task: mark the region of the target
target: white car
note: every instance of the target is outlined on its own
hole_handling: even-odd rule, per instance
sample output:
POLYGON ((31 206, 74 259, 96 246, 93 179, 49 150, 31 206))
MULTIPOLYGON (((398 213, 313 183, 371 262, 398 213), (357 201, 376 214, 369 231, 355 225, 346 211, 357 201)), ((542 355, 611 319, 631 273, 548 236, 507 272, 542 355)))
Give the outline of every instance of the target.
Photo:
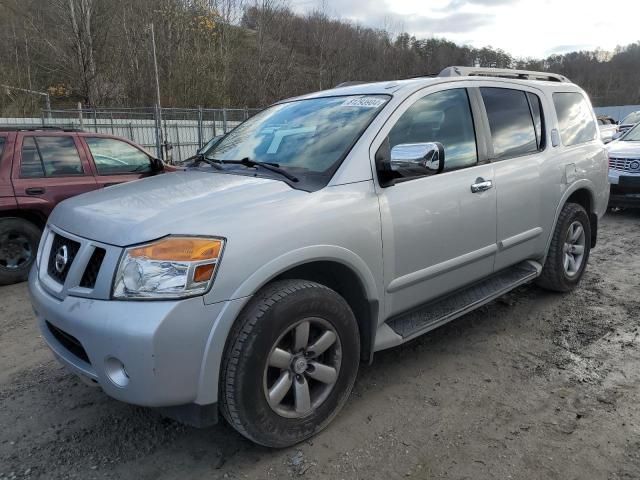
POLYGON ((629 130, 619 139, 610 143, 607 147, 609 155, 609 180, 611 187, 609 206, 622 207, 640 207, 640 124, 636 124, 633 128, 629 130))

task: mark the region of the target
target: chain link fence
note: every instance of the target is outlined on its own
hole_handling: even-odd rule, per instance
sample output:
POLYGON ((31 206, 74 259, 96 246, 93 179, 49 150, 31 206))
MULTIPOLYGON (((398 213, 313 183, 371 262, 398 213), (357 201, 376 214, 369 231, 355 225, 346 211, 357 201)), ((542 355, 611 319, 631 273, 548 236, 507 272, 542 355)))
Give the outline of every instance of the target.
POLYGON ((0 118, 0 126, 25 127, 29 128, 46 127, 73 129, 120 136, 132 140, 168 163, 177 163, 193 155, 211 138, 226 133, 260 110, 244 108, 216 109, 199 108, 195 109, 163 108, 153 107, 149 108, 90 108, 42 110, 40 117, 17 118, 0 118))

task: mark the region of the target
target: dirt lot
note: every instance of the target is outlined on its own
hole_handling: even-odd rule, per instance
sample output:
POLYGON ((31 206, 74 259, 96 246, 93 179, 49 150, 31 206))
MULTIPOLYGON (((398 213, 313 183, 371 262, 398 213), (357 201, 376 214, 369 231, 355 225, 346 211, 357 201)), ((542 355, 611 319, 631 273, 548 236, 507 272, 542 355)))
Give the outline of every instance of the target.
POLYGON ((125 479, 308 478, 350 479, 354 478, 551 479, 640 479, 640 211, 609 214, 603 221, 600 240, 580 289, 569 295, 556 295, 529 285, 404 347, 377 354, 373 365, 361 368, 355 390, 345 409, 327 430, 309 442, 287 450, 268 450, 249 443, 224 424, 205 430, 192 429, 159 417, 156 413, 110 400, 98 389, 85 386, 55 362, 37 333, 24 284, 0 288, 0 478, 121 478, 125 479))

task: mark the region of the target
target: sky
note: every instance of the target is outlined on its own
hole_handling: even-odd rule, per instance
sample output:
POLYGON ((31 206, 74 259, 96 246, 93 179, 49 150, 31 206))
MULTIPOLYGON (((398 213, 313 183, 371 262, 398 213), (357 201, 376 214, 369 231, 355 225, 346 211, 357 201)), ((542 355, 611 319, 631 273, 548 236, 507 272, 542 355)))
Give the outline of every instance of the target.
POLYGON ((292 10, 303 13, 323 7, 330 16, 352 21, 364 26, 386 29, 396 34, 405 31, 419 38, 439 37, 476 47, 490 46, 501 49, 517 57, 543 58, 555 53, 563 53, 579 50, 592 50, 598 48, 610 51, 619 45, 626 45, 640 40, 640 31, 638 19, 640 14, 640 0, 420 0, 288 0, 292 10))

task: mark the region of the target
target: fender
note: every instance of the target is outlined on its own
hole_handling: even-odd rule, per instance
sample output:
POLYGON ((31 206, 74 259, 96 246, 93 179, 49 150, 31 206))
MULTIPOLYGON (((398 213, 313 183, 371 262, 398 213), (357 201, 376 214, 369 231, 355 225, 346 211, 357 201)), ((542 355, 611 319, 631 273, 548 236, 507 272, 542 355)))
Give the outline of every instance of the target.
MULTIPOLYGON (((564 192, 557 206, 553 223, 546 241, 545 254, 542 262, 543 266, 546 260, 554 232, 562 209, 571 195, 578 190, 585 189, 589 192, 591 199, 592 210, 595 210, 596 203, 595 194, 595 185, 589 179, 580 179, 571 184, 564 192)), ((586 212, 590 214, 595 212, 586 212)))
MULTIPOLYGON (((231 300, 227 302, 219 316, 215 319, 208 337, 200 373, 198 392, 195 403, 202 405, 214 403, 218 400, 218 384, 224 351, 229 333, 238 316, 254 294, 261 288, 279 275, 296 266, 317 261, 331 261, 341 263, 350 268, 359 278, 364 288, 368 300, 378 302, 380 298, 374 276, 365 262, 356 254, 346 248, 330 245, 318 245, 305 247, 286 253, 264 265, 242 283, 235 291, 231 300)), ((372 328, 372 335, 375 335, 378 318, 374 318, 372 328)))

